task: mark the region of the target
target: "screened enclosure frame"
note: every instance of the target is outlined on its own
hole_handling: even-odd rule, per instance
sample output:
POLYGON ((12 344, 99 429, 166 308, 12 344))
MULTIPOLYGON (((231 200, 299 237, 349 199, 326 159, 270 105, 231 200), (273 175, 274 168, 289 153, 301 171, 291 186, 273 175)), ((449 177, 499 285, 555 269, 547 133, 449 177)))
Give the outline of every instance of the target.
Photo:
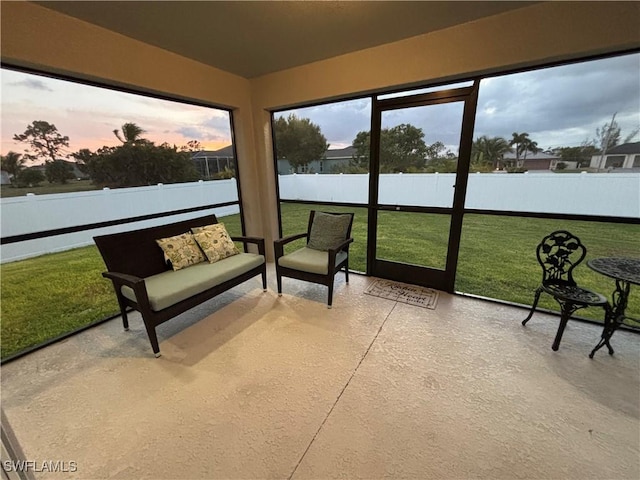
MULTIPOLYGON (((274 179, 276 190, 276 201, 279 235, 283 235, 281 203, 365 208, 368 210, 367 258, 365 275, 371 275, 371 264, 376 248, 371 244, 372 226, 371 219, 375 217, 377 210, 388 208, 373 205, 371 191, 367 202, 336 202, 305 200, 281 197, 276 150, 276 141, 273 127, 276 114, 293 110, 293 109, 335 104, 344 101, 368 98, 372 101, 371 116, 371 137, 369 156, 369 176, 372 184, 372 172, 376 165, 373 149, 375 127, 374 122, 374 105, 376 101, 386 105, 406 103, 406 97, 377 99, 376 97, 397 93, 405 93, 423 88, 442 87, 442 96, 446 96, 446 86, 465 82, 473 82, 479 85, 482 80, 513 74, 536 71, 554 67, 570 65, 640 53, 640 49, 629 49, 605 54, 588 56, 555 62, 538 64, 521 68, 498 70, 480 75, 462 76, 446 81, 428 82, 408 88, 385 89, 364 95, 345 96, 339 99, 323 102, 319 101, 299 104, 280 109, 274 109, 270 111, 271 118, 274 171, 274 179)), ((573 214, 527 211, 497 210, 466 207, 462 201, 462 205, 456 205, 455 209, 459 209, 461 223, 467 214, 544 219, 579 221, 598 223, 606 223, 640 225, 640 218, 619 216, 573 214)), ((508 304, 512 303, 462 292, 454 291, 455 293, 508 304)), ((467 161, 464 183, 465 187, 470 174, 467 161)), ((468 122, 475 122, 475 113, 473 119, 465 118, 463 122, 463 130, 468 122)), ((438 213, 440 209, 431 207, 426 210, 438 213)), ((416 101, 425 95, 417 94, 416 101)), ((455 87, 461 90, 468 87, 455 87)), ((456 266, 459 258, 455 258, 456 266)), ((409 207, 407 211, 415 209, 409 207)), ((455 275, 451 282, 455 282, 455 275)), ((394 206, 389 206, 390 211, 394 206)), ((417 207, 420 211, 425 210, 417 207)))
MULTIPOLYGON (((239 210, 240 224, 242 235, 246 235, 246 231, 239 163, 237 155, 234 126, 234 113, 232 109, 176 95, 172 96, 162 92, 132 88, 131 86, 85 79, 71 75, 55 73, 39 69, 15 65, 9 62, 0 62, 0 68, 21 73, 30 74, 73 83, 85 86, 94 87, 150 98, 223 111, 229 115, 229 129, 235 173, 237 200, 225 202, 208 204, 189 208, 164 211, 140 216, 124 217, 108 221, 77 225, 54 229, 42 230, 22 234, 5 236, 0 237, 0 245, 6 245, 46 238, 73 233, 89 231, 101 228, 130 224, 148 220, 152 220, 237 205, 239 210)), ((19 358, 34 351, 52 344, 117 317, 119 313, 115 313, 105 318, 98 319, 80 327, 47 340, 42 343, 27 348, 0 360, 0 365, 19 358)))

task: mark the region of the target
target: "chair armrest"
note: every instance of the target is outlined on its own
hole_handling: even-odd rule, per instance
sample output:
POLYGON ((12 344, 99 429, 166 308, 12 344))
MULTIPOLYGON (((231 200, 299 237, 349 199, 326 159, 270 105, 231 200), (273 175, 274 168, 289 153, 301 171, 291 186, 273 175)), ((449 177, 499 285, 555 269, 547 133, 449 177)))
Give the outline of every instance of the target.
POLYGON ((260 255, 265 256, 265 243, 264 239, 259 237, 239 236, 233 236, 230 238, 234 241, 242 242, 246 253, 247 249, 247 244, 249 243, 256 244, 260 255))
POLYGON ((351 243, 355 240, 353 238, 349 238, 332 249, 329 249, 330 254, 333 250, 336 254, 340 251, 344 249, 351 243))
POLYGON ((335 247, 328 250, 329 257, 328 261, 330 266, 335 265, 336 256, 339 252, 346 249, 348 254, 348 245, 354 241, 354 238, 349 238, 335 247))
POLYGON ((306 238, 309 234, 305 232, 305 233, 294 234, 292 235, 286 236, 280 239, 274 240, 274 247, 276 262, 284 253, 283 246, 291 242, 302 238, 306 238))

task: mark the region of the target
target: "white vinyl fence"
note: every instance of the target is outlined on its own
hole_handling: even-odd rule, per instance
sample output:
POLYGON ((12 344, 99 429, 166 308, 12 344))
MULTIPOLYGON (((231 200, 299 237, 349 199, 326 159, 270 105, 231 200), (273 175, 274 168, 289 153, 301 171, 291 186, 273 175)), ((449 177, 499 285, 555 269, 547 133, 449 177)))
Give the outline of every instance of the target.
MULTIPOLYGON (((236 179, 226 180, 49 195, 33 195, 1 199, 1 236, 5 237, 40 231, 108 221, 237 200, 236 179)), ((640 173, 566 174, 540 173, 510 174, 487 173, 470 175, 465 207, 475 209, 501 210, 630 217, 640 218, 640 173)), ((282 199, 330 202, 367 203, 369 175, 316 174, 312 175, 279 175, 279 190, 282 199)), ((385 174, 380 176, 380 202, 386 204, 423 205, 441 207, 448 207, 452 205, 454 174, 385 174)), ((239 213, 239 206, 233 206, 164 218, 4 245, 0 253, 0 262, 7 262, 91 244, 95 235, 146 227, 212 213, 221 216, 239 213)))
MULTIPOLYGON (((213 204, 238 201, 236 179, 214 181, 127 188, 97 190, 64 194, 32 195, 18 197, 2 198, 0 204, 1 236, 5 237, 41 231, 109 221, 213 204)), ((3 245, 0 251, 0 261, 4 263, 49 253, 56 252, 93 244, 93 236, 153 226, 215 213, 219 217, 239 213, 239 205, 225 207, 143 221, 3 245)))
MULTIPOLYGON (((601 174, 583 173, 572 174, 536 173, 515 174, 480 173, 469 176, 465 207, 470 209, 505 210, 520 212, 530 212, 617 216, 636 218, 640 217, 640 173, 605 173, 601 174)), ((302 175, 279 176, 279 189, 281 199, 318 201, 368 203, 369 175, 322 174, 302 175)), ((386 204, 451 207, 453 199, 455 174, 380 174, 379 191, 379 203, 386 204)))

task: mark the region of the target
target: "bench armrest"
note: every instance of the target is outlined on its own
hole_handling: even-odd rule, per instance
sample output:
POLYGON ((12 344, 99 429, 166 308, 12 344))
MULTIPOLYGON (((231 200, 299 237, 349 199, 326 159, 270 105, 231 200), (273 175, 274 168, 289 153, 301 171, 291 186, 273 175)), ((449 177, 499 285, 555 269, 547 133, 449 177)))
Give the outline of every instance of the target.
POLYGON ((133 289, 138 304, 143 308, 150 308, 148 296, 144 279, 136 276, 117 272, 103 272, 102 276, 113 281, 114 288, 119 299, 122 297, 121 288, 123 286, 127 286, 133 289))
POLYGON ((111 280, 119 285, 126 285, 134 289, 136 285, 141 282, 144 282, 144 279, 136 276, 117 272, 103 272, 102 276, 111 280))
POLYGON ((247 244, 249 243, 256 244, 260 255, 265 256, 265 243, 264 239, 259 237, 241 236, 233 236, 230 238, 234 241, 242 242, 246 253, 247 249, 247 244))

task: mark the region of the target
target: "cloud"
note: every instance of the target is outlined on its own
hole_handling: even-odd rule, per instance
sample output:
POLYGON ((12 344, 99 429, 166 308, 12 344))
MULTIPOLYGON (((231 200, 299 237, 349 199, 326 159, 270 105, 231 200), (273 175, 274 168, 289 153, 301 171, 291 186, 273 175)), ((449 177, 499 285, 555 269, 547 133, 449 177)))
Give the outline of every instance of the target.
MULTIPOLYGON (((475 123, 474 138, 484 135, 499 136, 510 139, 513 132, 525 132, 544 149, 562 146, 576 146, 594 137, 596 129, 610 121, 613 114, 617 113, 616 120, 622 129, 622 139, 640 125, 640 54, 632 54, 603 59, 486 78, 481 81, 475 123)), ((370 130, 371 103, 368 98, 278 112, 277 117, 294 113, 317 124, 333 148, 350 145, 358 132, 370 130)), ((382 117, 382 128, 408 123, 423 129, 428 144, 440 141, 456 151, 459 143, 462 114, 461 103, 446 104, 385 111, 382 117)))
POLYGON ((221 142, 226 142, 231 143, 230 121, 227 113, 220 115, 209 116, 197 124, 189 125, 175 129, 174 131, 189 140, 221 142))
MULTIPOLYGON (((610 121, 614 112, 624 138, 640 125, 640 53, 482 79, 480 89, 473 138, 483 135, 511 138, 513 132, 526 132, 543 148, 578 145, 593 138, 597 128, 610 121)), ((230 114, 226 111, 147 97, 2 69, 2 152, 23 148, 12 141, 12 134, 21 133, 32 120, 44 120, 56 125, 61 133, 70 137, 72 150, 116 144, 112 131, 127 122, 134 122, 146 130, 145 137, 159 143, 182 145, 196 139, 211 149, 231 143, 230 114)), ((369 97, 277 112, 275 118, 293 113, 319 125, 332 149, 351 145, 358 132, 370 130, 372 107, 369 97)), ((401 123, 409 123, 422 129, 427 143, 441 141, 448 146, 458 146, 462 113, 459 103, 386 111, 383 115, 383 127, 391 127, 401 123)))
POLYGON ((18 82, 13 82, 12 85, 20 87, 25 87, 30 89, 53 92, 54 90, 42 81, 38 79, 34 78, 27 78, 22 81, 18 82))
POLYGON ((640 56, 636 54, 568 65, 486 79, 481 82, 474 138, 482 135, 510 137, 513 132, 527 132, 541 147, 574 146, 594 137, 596 128, 611 120, 613 114, 617 112, 616 120, 621 127, 623 137, 640 124, 640 56))

